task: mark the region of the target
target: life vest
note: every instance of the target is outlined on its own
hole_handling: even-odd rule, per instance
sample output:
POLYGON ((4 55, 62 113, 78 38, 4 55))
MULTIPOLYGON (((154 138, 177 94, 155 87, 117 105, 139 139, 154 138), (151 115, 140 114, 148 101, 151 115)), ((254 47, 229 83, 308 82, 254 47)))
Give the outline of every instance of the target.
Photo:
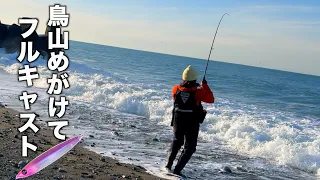
POLYGON ((198 107, 195 97, 196 91, 186 92, 178 90, 175 96, 174 106, 175 110, 182 112, 188 112, 190 113, 195 111, 199 109, 199 105, 198 107))
POLYGON ((192 123, 190 124, 197 123, 203 123, 207 113, 203 108, 203 107, 199 101, 198 103, 195 97, 197 90, 192 91, 188 92, 177 90, 174 100, 174 107, 172 111, 172 115, 171 126, 184 126, 186 122, 187 124, 192 123))
POLYGON ((190 119, 192 124, 193 123, 203 123, 204 120, 207 112, 203 109, 203 107, 200 101, 198 105, 195 97, 196 91, 186 92, 178 90, 175 96, 174 107, 172 112, 172 116, 171 127, 178 123, 174 121, 180 121, 180 123, 178 124, 185 123, 190 123, 190 119))

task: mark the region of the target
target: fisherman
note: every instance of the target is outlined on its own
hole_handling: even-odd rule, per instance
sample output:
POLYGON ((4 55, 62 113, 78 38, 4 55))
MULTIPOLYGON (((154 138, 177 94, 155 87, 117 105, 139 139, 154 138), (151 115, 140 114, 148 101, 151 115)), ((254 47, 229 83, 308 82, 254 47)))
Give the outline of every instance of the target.
POLYGON ((173 128, 174 137, 171 145, 169 154, 165 168, 168 172, 172 172, 171 169, 178 152, 184 143, 184 148, 173 171, 174 174, 181 176, 184 176, 180 173, 190 159, 192 155, 196 150, 198 136, 200 124, 204 121, 207 112, 203 108, 200 102, 210 103, 214 103, 214 97, 212 92, 209 87, 204 77, 201 86, 197 83, 197 72, 189 65, 184 71, 182 75, 182 80, 181 84, 173 87, 172 91, 172 95, 174 102, 174 107, 172 113, 172 118, 171 125, 173 128))

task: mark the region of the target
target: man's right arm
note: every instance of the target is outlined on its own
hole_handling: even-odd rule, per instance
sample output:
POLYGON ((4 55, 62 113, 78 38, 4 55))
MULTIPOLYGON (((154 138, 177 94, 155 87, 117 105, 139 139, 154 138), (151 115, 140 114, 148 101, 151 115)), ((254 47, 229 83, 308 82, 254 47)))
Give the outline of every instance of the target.
POLYGON ((175 97, 178 90, 178 85, 177 85, 173 87, 172 90, 172 99, 175 100, 175 97))

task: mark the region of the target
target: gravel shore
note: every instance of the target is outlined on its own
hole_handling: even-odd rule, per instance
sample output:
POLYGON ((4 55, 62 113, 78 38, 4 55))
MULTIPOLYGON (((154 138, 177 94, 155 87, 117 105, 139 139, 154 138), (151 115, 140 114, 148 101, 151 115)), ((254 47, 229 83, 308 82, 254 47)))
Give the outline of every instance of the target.
MULTIPOLYGON (((120 163, 116 160, 108 157, 102 156, 83 147, 82 146, 82 141, 76 147, 60 159, 44 169, 37 174, 24 179, 29 180, 66 179, 70 180, 89 179, 109 180, 120 179, 157 180, 161 178, 148 174, 144 168, 136 165, 120 163)), ((53 135, 53 130, 38 124, 41 128, 36 134, 31 130, 29 129, 22 133, 16 130, 26 122, 19 119, 19 114, 18 112, 8 108, 1 107, 0 110, 0 180, 13 180, 22 167, 39 155, 60 142, 53 135), (28 157, 23 158, 21 153, 22 149, 21 135, 28 135, 28 142, 35 144, 38 148, 36 152, 28 149, 28 157)))

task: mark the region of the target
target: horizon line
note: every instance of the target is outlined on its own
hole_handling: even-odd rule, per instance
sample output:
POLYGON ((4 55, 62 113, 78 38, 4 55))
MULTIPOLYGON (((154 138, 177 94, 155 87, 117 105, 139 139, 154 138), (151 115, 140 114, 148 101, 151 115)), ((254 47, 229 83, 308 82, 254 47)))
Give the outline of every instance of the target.
MULTIPOLYGON (((130 50, 140 51, 143 52, 154 53, 164 55, 174 56, 186 58, 202 60, 207 61, 208 59, 203 59, 197 57, 193 57, 182 55, 173 54, 169 54, 161 52, 150 51, 138 49, 136 49, 125 47, 114 46, 112 45, 102 44, 91 42, 76 40, 69 40, 72 41, 83 43, 92 44, 102 46, 104 46, 118 48, 130 50)), ((315 74, 310 74, 299 72, 292 71, 280 69, 276 69, 265 67, 250 65, 246 64, 242 64, 220 60, 215 60, 209 59, 209 60, 209 61, 213 61, 219 63, 225 63, 235 65, 240 65, 250 67, 259 68, 263 69, 279 71, 284 72, 297 74, 311 76, 320 77, 320 73, 319 75, 315 74)))

